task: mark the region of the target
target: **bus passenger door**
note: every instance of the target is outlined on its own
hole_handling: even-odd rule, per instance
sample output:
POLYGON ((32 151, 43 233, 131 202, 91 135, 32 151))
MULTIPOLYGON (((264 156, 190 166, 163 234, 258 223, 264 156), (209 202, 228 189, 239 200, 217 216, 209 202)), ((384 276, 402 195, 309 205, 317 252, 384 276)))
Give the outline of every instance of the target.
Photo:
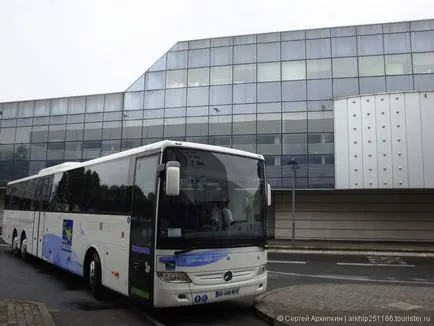
POLYGON ((49 177, 45 178, 38 179, 37 192, 37 197, 39 202, 35 211, 34 210, 33 229, 32 254, 38 257, 42 257, 43 241, 45 221, 45 217, 48 206, 48 200, 50 193, 50 181, 49 177))
POLYGON ((129 259, 129 292, 130 296, 141 299, 150 304, 153 302, 154 258, 155 209, 156 191, 156 176, 158 156, 151 156, 136 159, 131 220, 129 259))

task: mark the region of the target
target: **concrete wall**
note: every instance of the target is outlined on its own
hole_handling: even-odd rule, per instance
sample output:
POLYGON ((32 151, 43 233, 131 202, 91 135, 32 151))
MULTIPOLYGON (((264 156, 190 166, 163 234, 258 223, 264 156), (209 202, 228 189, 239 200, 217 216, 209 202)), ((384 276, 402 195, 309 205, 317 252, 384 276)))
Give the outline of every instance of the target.
MULTIPOLYGON (((364 241, 434 241, 434 190, 359 190, 345 191, 338 190, 334 191, 296 191, 296 239, 311 240, 341 240, 364 241)), ((291 239, 292 231, 291 222, 292 216, 291 191, 274 192, 273 199, 275 207, 275 239, 291 239)))
POLYGON ((336 189, 357 189, 366 188, 370 189, 393 188, 434 188, 434 129, 432 125, 434 121, 434 92, 407 92, 360 96, 337 100, 334 102, 335 163, 336 189))

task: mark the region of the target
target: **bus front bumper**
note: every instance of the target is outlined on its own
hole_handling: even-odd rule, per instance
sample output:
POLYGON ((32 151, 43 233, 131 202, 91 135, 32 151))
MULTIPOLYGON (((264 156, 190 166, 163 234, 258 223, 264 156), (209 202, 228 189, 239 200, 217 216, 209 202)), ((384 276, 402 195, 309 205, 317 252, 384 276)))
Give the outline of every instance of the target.
POLYGON ((199 285, 192 283, 168 283, 162 281, 156 277, 156 286, 154 289, 154 307, 158 308, 195 305, 232 300, 237 300, 250 297, 256 297, 267 290, 267 272, 264 273, 249 280, 240 282, 232 282, 227 284, 205 285, 199 285))

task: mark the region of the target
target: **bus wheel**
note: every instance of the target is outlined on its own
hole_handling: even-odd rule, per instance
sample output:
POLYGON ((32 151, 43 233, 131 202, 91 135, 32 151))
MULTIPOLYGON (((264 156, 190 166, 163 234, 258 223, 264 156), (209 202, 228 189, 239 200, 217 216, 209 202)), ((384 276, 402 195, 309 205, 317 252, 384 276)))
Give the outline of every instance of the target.
POLYGON ((18 247, 19 239, 19 238, 16 231, 15 229, 12 238, 12 243, 11 247, 13 255, 17 257, 18 255, 19 257, 20 251, 18 247))
POLYGON ((23 260, 27 260, 28 256, 27 249, 27 241, 26 236, 24 233, 23 238, 21 242, 21 255, 23 259, 23 260))
POLYGON ((92 257, 93 258, 89 259, 88 266, 88 281, 90 292, 96 299, 100 299, 101 297, 102 288, 101 273, 101 266, 100 259, 97 253, 93 251, 92 257))

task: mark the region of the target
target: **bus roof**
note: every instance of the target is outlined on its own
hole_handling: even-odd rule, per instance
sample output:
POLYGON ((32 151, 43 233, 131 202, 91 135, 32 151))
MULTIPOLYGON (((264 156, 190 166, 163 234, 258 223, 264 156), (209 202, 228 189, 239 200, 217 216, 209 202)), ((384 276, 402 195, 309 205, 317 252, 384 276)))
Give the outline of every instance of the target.
POLYGON ((137 154, 156 150, 160 148, 162 150, 167 147, 175 146, 205 150, 248 157, 261 160, 264 160, 263 155, 236 149, 220 146, 210 145, 197 143, 167 140, 161 141, 112 154, 82 162, 67 162, 57 165, 41 169, 38 174, 15 180, 8 182, 8 185, 36 178, 70 170, 77 168, 82 167, 126 157, 137 154))

